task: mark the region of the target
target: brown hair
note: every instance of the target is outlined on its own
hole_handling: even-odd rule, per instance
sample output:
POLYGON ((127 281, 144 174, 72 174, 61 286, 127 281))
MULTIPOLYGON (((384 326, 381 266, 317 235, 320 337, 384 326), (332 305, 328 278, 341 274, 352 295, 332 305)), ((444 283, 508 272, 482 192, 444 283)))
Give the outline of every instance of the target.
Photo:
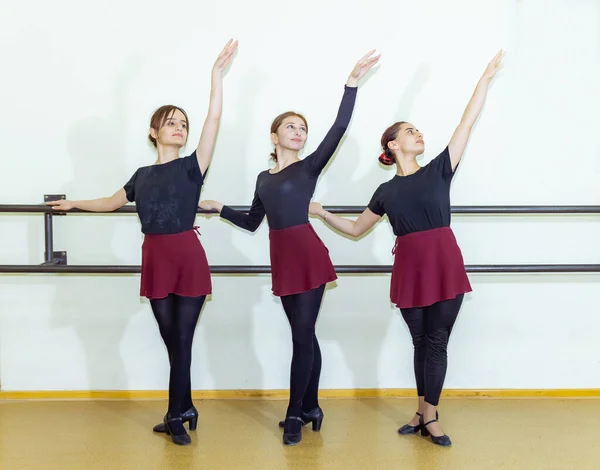
POLYGON ((401 126, 407 123, 404 121, 400 121, 393 124, 386 129, 383 134, 381 138, 381 144, 383 152, 379 157, 379 161, 383 164, 389 166, 395 164, 395 157, 391 149, 388 148, 388 143, 396 139, 400 130, 401 126))
MULTIPOLYGON (((292 111, 288 111, 277 116, 273 121, 271 125, 271 132, 276 134, 278 129, 282 124, 284 120, 292 116, 296 116, 303 120, 306 127, 306 131, 308 134, 308 126, 307 121, 304 116, 298 113, 292 111)), ((277 159, 276 149, 269 155, 276 163, 277 159)))
MULTIPOLYGON (((150 127, 154 129, 158 132, 164 125, 167 120, 173 115, 176 110, 179 110, 185 117, 187 125, 186 129, 189 136, 189 120, 186 112, 181 108, 177 106, 173 105, 164 105, 157 109, 152 116, 150 123, 150 127)), ((156 139, 149 133, 148 138, 155 148, 157 147, 157 143, 156 139)))

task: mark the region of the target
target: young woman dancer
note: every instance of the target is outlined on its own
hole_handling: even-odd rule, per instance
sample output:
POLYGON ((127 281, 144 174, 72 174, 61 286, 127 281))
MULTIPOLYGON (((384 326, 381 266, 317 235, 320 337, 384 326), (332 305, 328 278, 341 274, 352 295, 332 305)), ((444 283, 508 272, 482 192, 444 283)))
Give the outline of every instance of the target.
POLYGON ((176 444, 185 445, 192 441, 182 424, 188 420, 191 431, 196 428, 198 413, 192 402, 190 376, 192 345, 196 325, 206 297, 212 290, 209 268, 204 250, 197 236, 194 225, 201 187, 212 158, 222 110, 222 84, 223 74, 237 48, 237 41, 229 40, 213 65, 209 109, 197 147, 190 156, 179 157, 180 150, 187 142, 189 122, 184 109, 171 105, 161 106, 151 118, 148 138, 157 150, 157 159, 155 164, 139 168, 125 185, 112 196, 93 200, 71 201, 67 200, 48 202, 57 210, 64 211, 74 208, 95 212, 111 212, 135 200, 143 234, 140 295, 148 298, 168 352, 170 365, 168 410, 161 425, 157 425, 154 430, 168 433, 176 444))
POLYGON ((256 231, 266 214, 269 226, 270 251, 273 294, 280 297, 292 330, 293 350, 290 379, 290 398, 284 425, 283 442, 287 445, 297 445, 302 437, 302 425, 312 421, 314 430, 319 430, 323 419, 323 413, 318 403, 318 389, 321 367, 321 354, 315 331, 315 325, 326 284, 337 279, 328 251, 308 221, 308 207, 316 186, 317 178, 334 153, 351 119, 356 97, 358 82, 380 59, 371 51, 359 60, 349 76, 335 122, 315 152, 300 161, 298 152, 303 149, 308 135, 308 125, 306 119, 298 113, 290 111, 276 117, 271 126, 271 140, 275 147, 272 157, 277 164, 274 168, 261 172, 258 176, 252 205, 248 214, 238 212, 216 201, 202 201, 199 206, 207 210, 217 210, 223 218, 246 230, 256 231))
POLYGON ((438 421, 437 409, 447 369, 447 343, 462 302, 464 294, 471 291, 462 256, 451 228, 450 184, 465 148, 473 126, 482 109, 489 85, 500 65, 503 55, 501 50, 487 66, 460 121, 447 147, 427 165, 420 167, 415 158, 424 152, 423 134, 412 124, 400 121, 387 128, 381 139, 383 152, 378 159, 385 165, 396 165, 397 175, 377 188, 366 210, 354 221, 326 212, 318 202, 310 204, 310 214, 319 216, 331 226, 357 238, 370 228, 386 213, 397 237, 393 251, 395 255, 390 288, 391 301, 399 308, 409 328, 414 343, 414 369, 419 400, 418 411, 413 419, 397 431, 401 434, 412 434, 421 431, 423 436, 431 435, 432 442, 444 446, 452 445, 450 438, 443 433, 438 421))

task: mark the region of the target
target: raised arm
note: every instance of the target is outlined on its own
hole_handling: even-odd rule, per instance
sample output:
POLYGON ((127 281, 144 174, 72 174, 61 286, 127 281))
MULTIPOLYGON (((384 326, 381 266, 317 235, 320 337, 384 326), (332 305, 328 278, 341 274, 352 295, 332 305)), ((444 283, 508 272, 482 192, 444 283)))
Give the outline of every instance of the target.
POLYGON ((47 202, 46 205, 52 206, 56 211, 67 211, 75 208, 86 211, 95 212, 111 212, 127 204, 128 201, 125 189, 121 188, 110 197, 106 197, 90 200, 60 200, 47 202))
POLYGON ((349 124, 353 111, 356 98, 358 83, 375 64, 379 61, 380 55, 371 57, 376 50, 372 50, 358 61, 348 78, 340 106, 334 123, 317 149, 305 159, 308 171, 314 176, 318 176, 335 152, 349 124))
POLYGON ((233 209, 217 201, 211 200, 204 200, 199 203, 199 207, 205 210, 215 210, 220 213, 221 218, 228 220, 238 227, 252 232, 256 231, 264 219, 265 211, 261 200, 256 191, 255 192, 254 198, 248 214, 233 209))
POLYGON ((472 128, 476 121, 481 111, 484 104, 490 82, 491 82, 500 66, 505 51, 500 50, 490 62, 479 81, 469 102, 463 114, 462 118, 451 139, 448 146, 453 171, 456 169, 461 159, 471 133, 472 128))
POLYGON ((346 219, 324 210, 321 204, 317 202, 312 202, 309 206, 309 214, 319 216, 328 224, 334 228, 346 234, 357 238, 370 229, 382 216, 375 214, 368 208, 355 220, 346 219))
POLYGON ((222 89, 223 75, 225 70, 230 63, 238 45, 238 41, 229 40, 219 55, 212 69, 210 100, 207 116, 203 126, 196 152, 199 166, 203 175, 205 174, 212 160, 218 130, 222 111, 222 89))

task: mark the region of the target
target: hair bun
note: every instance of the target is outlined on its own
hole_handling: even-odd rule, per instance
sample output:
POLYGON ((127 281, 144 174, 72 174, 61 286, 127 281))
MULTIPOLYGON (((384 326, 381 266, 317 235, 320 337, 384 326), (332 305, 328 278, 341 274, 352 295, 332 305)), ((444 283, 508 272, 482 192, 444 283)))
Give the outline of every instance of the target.
POLYGON ((385 152, 383 152, 378 158, 378 159, 381 163, 385 165, 390 166, 394 164, 394 162, 392 159, 385 155, 385 152))

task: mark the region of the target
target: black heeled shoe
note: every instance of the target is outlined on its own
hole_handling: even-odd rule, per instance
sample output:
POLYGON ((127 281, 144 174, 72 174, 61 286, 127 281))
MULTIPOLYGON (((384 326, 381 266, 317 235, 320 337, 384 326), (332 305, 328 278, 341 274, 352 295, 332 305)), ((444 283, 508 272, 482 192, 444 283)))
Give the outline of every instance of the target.
POLYGON ((288 446, 293 445, 297 445, 301 441, 302 437, 302 427, 305 423, 301 417, 290 416, 285 419, 283 437, 283 443, 288 446), (289 429, 295 426, 298 426, 299 432, 290 432, 289 429), (300 424, 296 424, 297 420, 300 424), (289 430, 286 432, 286 428, 289 430))
POLYGON ((324 417, 324 412, 319 406, 307 413, 303 412, 302 417, 303 421, 307 424, 312 422, 312 430, 316 432, 320 431, 324 417))
MULTIPOLYGON (((312 423, 312 431, 320 431, 324 417, 323 411, 320 407, 316 407, 308 413, 302 412, 301 419, 303 423, 303 426, 307 424, 312 423)), ((279 427, 283 429, 285 425, 285 421, 279 421, 279 427)))
POLYGON ((164 420, 165 431, 167 435, 169 435, 174 443, 178 445, 187 445, 191 444, 191 438, 184 428, 182 418, 180 417, 172 418, 168 418, 168 415, 165 415, 164 420))
MULTIPOLYGON (((398 429, 398 433, 402 435, 417 434, 422 428, 422 422, 423 416, 421 413, 417 412, 416 411, 416 415, 419 416, 419 422, 416 426, 412 426, 408 424, 403 425, 402 427, 398 429)), ((438 413, 436 410, 436 419, 438 419, 438 413)))
POLYGON ((405 424, 401 427, 398 429, 398 433, 403 435, 414 434, 418 433, 421 429, 421 424, 422 414, 418 412, 415 414, 419 416, 419 424, 413 426, 409 424, 405 424))
MULTIPOLYGON (((197 409, 193 406, 181 414, 182 423, 189 422, 189 427, 190 431, 195 431, 197 427, 198 418, 199 414, 197 409)), ((165 433, 166 429, 164 423, 160 423, 154 426, 153 431, 159 433, 165 433)))
POLYGON ((445 434, 441 436, 435 436, 430 433, 430 431, 425 427, 433 422, 437 422, 438 420, 437 418, 429 421, 427 423, 423 423, 423 417, 420 418, 421 424, 421 434, 424 438, 430 436, 433 443, 438 445, 447 447, 452 445, 450 438, 445 434))

